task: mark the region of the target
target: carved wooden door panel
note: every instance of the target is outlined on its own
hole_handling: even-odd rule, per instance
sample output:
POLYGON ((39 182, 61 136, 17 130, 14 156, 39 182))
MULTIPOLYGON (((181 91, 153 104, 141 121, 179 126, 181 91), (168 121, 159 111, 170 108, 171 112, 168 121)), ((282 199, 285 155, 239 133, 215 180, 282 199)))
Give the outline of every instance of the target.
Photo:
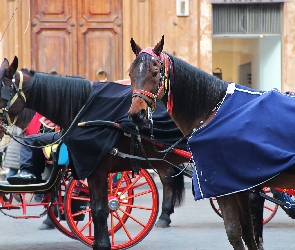
POLYGON ((122 0, 101 0, 97 1, 93 0, 31 0, 32 48, 32 68, 38 71, 48 72, 53 68, 63 75, 79 75, 92 81, 96 79, 96 75, 102 81, 105 77, 105 72, 110 80, 122 79, 122 60, 122 0))
POLYGON ((79 74, 84 75, 87 79, 94 80, 96 77, 96 72, 101 81, 105 77, 103 72, 107 72, 108 80, 113 80, 122 79, 123 75, 122 73, 123 69, 122 46, 122 4, 121 0, 113 0, 111 1, 107 0, 91 1, 83 0, 78 2, 78 66, 79 74))
POLYGON ((43 72, 48 72, 54 67, 61 75, 77 75, 77 28, 75 27, 76 19, 76 1, 68 0, 61 1, 59 0, 31 0, 32 49, 32 69, 43 72))

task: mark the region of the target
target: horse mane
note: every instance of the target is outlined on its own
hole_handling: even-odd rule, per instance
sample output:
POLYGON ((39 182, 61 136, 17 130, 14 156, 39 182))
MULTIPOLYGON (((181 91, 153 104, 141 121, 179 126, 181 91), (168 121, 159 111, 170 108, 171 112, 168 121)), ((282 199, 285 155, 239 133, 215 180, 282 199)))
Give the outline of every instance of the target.
POLYGON ((64 128, 70 125, 70 124, 84 104, 85 104, 91 91, 91 83, 86 79, 79 77, 74 77, 54 75, 30 71, 29 72, 24 69, 23 73, 29 73, 32 77, 31 81, 23 90, 28 92, 30 97, 27 101, 27 107, 33 107, 38 112, 45 116, 53 122, 64 128))
MULTIPOLYGON (((174 75, 169 77, 172 82, 171 88, 172 88, 174 106, 173 107, 173 113, 181 114, 181 116, 187 115, 185 120, 193 122, 193 118, 203 118, 209 114, 219 101, 221 101, 225 94, 228 84, 228 83, 193 66, 182 60, 164 52, 166 54, 171 58, 174 68, 174 75)), ((129 72, 138 68, 140 63, 142 63, 143 68, 150 69, 152 57, 145 53, 143 53, 138 55, 130 67, 129 72)), ((140 74, 132 74, 135 78, 135 82, 141 82, 139 78, 143 76, 140 74)), ((163 102, 167 101, 167 97, 163 96, 163 102)))
POLYGON ((203 118, 206 116, 215 108, 216 104, 222 100, 225 94, 228 84, 228 83, 191 65, 184 61, 169 54, 168 54, 171 59, 173 63, 174 69, 174 84, 171 86, 174 100, 174 103, 178 103, 173 108, 173 112, 177 112, 183 113, 183 110, 186 110, 186 114, 190 117, 199 118, 203 118))

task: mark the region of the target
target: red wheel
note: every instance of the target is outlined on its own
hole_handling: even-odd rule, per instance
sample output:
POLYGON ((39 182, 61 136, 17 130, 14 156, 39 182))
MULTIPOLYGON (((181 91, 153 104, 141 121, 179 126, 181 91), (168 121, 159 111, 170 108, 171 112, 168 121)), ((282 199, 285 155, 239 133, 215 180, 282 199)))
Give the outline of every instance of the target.
POLYGON ((210 204, 213 209, 216 213, 216 214, 222 218, 223 218, 221 212, 221 211, 217 202, 216 198, 210 198, 209 201, 210 199, 210 204))
MULTIPOLYGON (((48 211, 48 215, 58 230, 67 236, 73 239, 76 239, 76 237, 69 227, 64 215, 64 196, 66 191, 67 185, 68 185, 71 178, 70 177, 70 169, 67 169, 67 170, 63 176, 58 190, 57 201, 52 204, 48 211)), ((47 198, 46 202, 50 202, 50 194, 45 198, 47 198)))
MULTIPOLYGON (((274 203, 267 200, 265 200, 263 214, 263 224, 265 224, 271 220, 273 218, 277 211, 278 207, 278 205, 274 203)), ((216 198, 210 198, 210 202, 211 206, 216 213, 222 218, 222 215, 220 209, 216 200, 216 198)), ((266 187, 262 189, 265 193, 269 193, 269 195, 271 195, 270 190, 268 187, 266 187)))
MULTIPOLYGON (((279 205, 265 199, 263 214, 264 219, 263 220, 263 224, 265 224, 267 223, 273 218, 277 211, 279 205)), ((272 194, 269 187, 264 187, 263 190, 264 192, 272 197, 274 196, 272 194)))
MULTIPOLYGON (((122 172, 118 181, 114 181, 114 177, 118 174, 110 174, 109 181, 110 185, 109 192, 109 208, 110 214, 108 220, 108 225, 111 244, 111 249, 126 249, 133 246, 142 240, 151 230, 157 218, 159 202, 157 189, 153 179, 147 171, 142 169, 139 174, 132 177, 132 171, 122 172)), ((91 212, 89 205, 90 198, 87 183, 73 180, 68 187, 65 199, 65 212, 68 224, 76 236, 80 240, 85 244, 89 246, 93 245, 94 233, 91 212), (73 212, 74 204, 82 201, 86 202, 84 205, 80 205, 81 210, 78 212, 73 212), (83 215, 86 217, 83 221, 78 221, 76 217, 83 215)))

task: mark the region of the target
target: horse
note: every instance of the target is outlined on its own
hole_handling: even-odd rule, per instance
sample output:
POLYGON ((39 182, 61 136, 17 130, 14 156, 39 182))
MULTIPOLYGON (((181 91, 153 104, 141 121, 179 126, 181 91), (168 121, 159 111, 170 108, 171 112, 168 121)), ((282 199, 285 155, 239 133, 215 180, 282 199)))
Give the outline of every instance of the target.
POLYGON ((292 127, 288 112, 294 110, 294 97, 283 94, 276 90, 268 91, 258 91, 233 83, 221 80, 193 66, 182 60, 163 51, 164 37, 155 46, 143 49, 131 38, 131 47, 136 57, 129 69, 133 96, 129 116, 135 124, 140 126, 152 122, 152 113, 158 100, 161 100, 171 117, 182 132, 188 139, 188 148, 192 155, 195 170, 193 176, 194 192, 195 200, 216 196, 223 218, 226 232, 230 243, 234 249, 252 249, 263 249, 263 241, 255 241, 252 224, 248 190, 253 187, 270 186, 268 187, 294 188, 295 182, 292 168, 295 164, 294 156, 293 131, 285 132, 286 127, 292 127), (285 121, 286 126, 282 125, 283 129, 278 125, 285 121), (277 119, 279 123, 273 123, 277 119))
MULTIPOLYGON (((2 83, 1 88, 0 107, 3 113, 2 121, 8 115, 10 120, 14 120, 17 115, 25 108, 31 109, 39 113, 58 125, 63 129, 65 135, 69 129, 74 127, 73 122, 77 121, 77 116, 83 109, 87 100, 93 91, 93 84, 85 79, 77 77, 69 77, 59 76, 41 73, 26 69, 17 70, 18 66, 18 60, 16 56, 11 64, 5 58, 0 67, 0 80, 2 83)), ((107 218, 109 213, 108 200, 108 174, 127 170, 130 171, 130 159, 126 158, 121 158, 113 155, 107 150, 101 159, 98 161, 89 169, 86 167, 91 163, 89 158, 85 164, 86 155, 81 157, 84 162, 85 169, 88 171, 87 175, 79 179, 87 178, 90 191, 90 203, 94 226, 94 242, 92 248, 95 250, 100 250, 111 249, 111 243, 108 233, 107 218)), ((154 167, 158 172, 163 183, 164 198, 162 206, 162 213, 159 219, 158 225, 164 227, 169 226, 170 222, 170 215, 173 211, 174 205, 180 205, 183 199, 184 189, 183 175, 178 175, 176 170, 170 162, 177 165, 187 161, 187 158, 178 154, 172 153, 166 155, 166 161, 155 161, 154 167), (164 176, 172 176, 177 174, 178 178, 164 178, 164 176)), ((130 136, 123 136, 123 132, 115 129, 118 136, 114 142, 114 146, 118 151, 128 155, 128 150, 125 145, 130 145, 131 141, 130 136)), ((163 154, 154 152, 154 146, 150 141, 142 140, 142 145, 144 146, 146 157, 157 158, 162 158, 163 154)), ((142 161, 139 166, 146 169, 151 167, 146 161, 142 161)), ((100 154, 91 148, 87 150, 99 155, 100 154)), ((104 146, 104 150, 112 142, 108 141, 104 146)), ((68 148, 71 157, 72 155, 70 146, 68 148)), ((128 91, 131 95, 130 85, 128 91)), ((138 155, 144 157, 142 152, 138 155)), ((112 134, 114 129, 110 133, 108 130, 108 134, 112 134)), ((102 108, 102 104, 97 110, 102 108)), ((123 111, 127 114, 127 110, 123 111)))

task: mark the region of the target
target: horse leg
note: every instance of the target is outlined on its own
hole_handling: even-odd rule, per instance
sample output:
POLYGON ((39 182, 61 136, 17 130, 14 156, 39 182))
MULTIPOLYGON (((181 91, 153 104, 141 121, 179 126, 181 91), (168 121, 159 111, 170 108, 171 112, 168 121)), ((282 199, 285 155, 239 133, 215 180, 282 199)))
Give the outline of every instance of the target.
POLYGON ((263 250, 263 214, 265 198, 262 197, 259 193, 260 189, 255 189, 254 192, 250 192, 250 205, 251 209, 252 219, 254 230, 254 235, 256 243, 258 246, 259 250, 263 250))
POLYGON ((163 193, 162 210, 158 220, 155 225, 157 227, 163 227, 161 228, 169 227, 171 222, 170 215, 175 212, 174 211, 174 207, 177 206, 181 205, 182 202, 185 189, 184 188, 184 181, 183 174, 176 175, 180 172, 176 170, 179 170, 175 168, 169 168, 167 169, 159 169, 157 170, 159 174, 160 179, 163 185, 163 193))
POLYGON ((245 250, 245 248, 242 239, 242 232, 240 222, 239 210, 239 206, 237 202, 237 199, 236 194, 230 194, 232 195, 228 195, 216 198, 223 217, 225 227, 228 239, 230 243, 233 247, 236 250, 245 250))
POLYGON ((258 250, 258 247, 255 241, 254 234, 254 230, 252 220, 250 205, 249 193, 247 192, 240 192, 236 194, 237 202, 239 206, 240 216, 240 220, 242 232, 242 237, 248 250, 258 250))
POLYGON ((107 168, 105 169, 102 167, 97 167, 93 173, 87 178, 90 192, 90 204, 92 212, 92 216, 94 227, 94 239, 93 250, 111 250, 111 245, 108 233, 108 229, 107 220, 109 214, 108 201, 108 184, 107 180, 108 176, 107 168))

